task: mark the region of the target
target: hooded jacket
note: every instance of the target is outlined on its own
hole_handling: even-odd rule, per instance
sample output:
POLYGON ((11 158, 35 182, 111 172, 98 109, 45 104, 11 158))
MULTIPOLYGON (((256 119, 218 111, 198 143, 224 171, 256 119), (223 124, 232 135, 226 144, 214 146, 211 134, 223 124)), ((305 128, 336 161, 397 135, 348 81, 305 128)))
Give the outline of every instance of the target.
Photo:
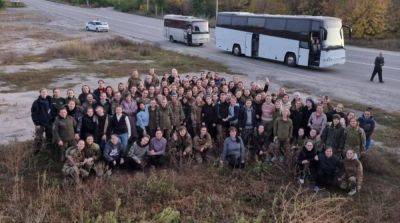
POLYGON ((373 117, 367 118, 363 115, 358 119, 359 125, 364 131, 366 136, 366 138, 370 138, 370 137, 374 131, 375 127, 375 121, 373 117))
POLYGON ((51 124, 52 115, 51 106, 51 97, 49 96, 45 97, 47 98, 42 98, 40 95, 33 103, 31 109, 31 116, 33 123, 37 126, 47 126, 51 124))

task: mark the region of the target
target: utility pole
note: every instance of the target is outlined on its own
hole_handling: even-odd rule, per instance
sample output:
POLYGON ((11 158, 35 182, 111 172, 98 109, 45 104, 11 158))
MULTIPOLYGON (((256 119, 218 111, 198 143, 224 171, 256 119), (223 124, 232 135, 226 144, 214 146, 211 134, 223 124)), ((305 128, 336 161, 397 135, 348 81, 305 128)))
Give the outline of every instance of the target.
POLYGON ((216 11, 215 18, 217 21, 218 11, 218 4, 219 6, 218 0, 216 0, 216 4, 215 9, 216 11))

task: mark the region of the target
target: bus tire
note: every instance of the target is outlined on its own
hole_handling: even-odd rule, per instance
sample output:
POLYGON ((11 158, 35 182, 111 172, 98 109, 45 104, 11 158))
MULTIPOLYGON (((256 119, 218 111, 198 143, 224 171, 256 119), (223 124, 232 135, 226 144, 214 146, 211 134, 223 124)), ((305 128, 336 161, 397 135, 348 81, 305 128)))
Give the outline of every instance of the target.
POLYGON ((175 42, 172 35, 169 36, 169 41, 173 43, 175 42))
POLYGON ((241 48, 239 44, 234 44, 232 50, 232 54, 236 56, 240 56, 242 55, 241 50, 241 48))
POLYGON ((199 46, 203 46, 203 43, 199 43, 199 46))
POLYGON ((285 57, 285 61, 284 61, 287 66, 294 67, 297 65, 296 61, 296 57, 294 53, 288 52, 290 53, 287 53, 285 57))

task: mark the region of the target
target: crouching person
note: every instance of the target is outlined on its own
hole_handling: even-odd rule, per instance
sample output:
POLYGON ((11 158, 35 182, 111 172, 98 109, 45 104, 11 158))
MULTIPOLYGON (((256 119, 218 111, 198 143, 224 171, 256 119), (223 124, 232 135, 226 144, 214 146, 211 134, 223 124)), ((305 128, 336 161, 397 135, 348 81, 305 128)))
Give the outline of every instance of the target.
POLYGON ((250 145, 250 153, 252 157, 257 162, 261 161, 261 162, 265 161, 268 151, 269 142, 268 138, 268 134, 265 130, 265 129, 264 125, 260 124, 253 135, 250 145))
POLYGON ((297 169, 299 174, 299 178, 298 179, 300 184, 304 184, 304 182, 306 178, 312 180, 314 179, 316 168, 316 162, 314 159, 317 153, 315 149, 314 150, 313 142, 310 140, 305 143, 297 158, 297 169))
POLYGON ((189 159, 192 153, 192 140, 190 135, 187 131, 185 126, 180 126, 177 131, 173 134, 172 139, 170 142, 169 150, 172 165, 173 164, 181 164, 183 160, 185 160, 189 159))
POLYGON ((333 148, 329 147, 325 149, 324 153, 319 155, 315 156, 314 160, 318 162, 317 169, 316 180, 316 184, 313 191, 317 192, 319 191, 321 187, 328 186, 333 186, 337 185, 338 181, 339 174, 342 168, 342 165, 339 159, 335 156, 333 156, 333 148))
POLYGON ((350 149, 346 151, 346 158, 343 162, 344 168, 344 174, 340 179, 340 186, 343 190, 347 190, 349 196, 352 196, 361 190, 361 188, 363 180, 363 167, 361 163, 356 157, 354 150, 350 149))
POLYGON ((144 135, 140 140, 135 141, 129 149, 126 158, 127 156, 127 162, 129 166, 133 169, 142 169, 145 167, 146 163, 146 156, 149 150, 149 144, 150 138, 148 135, 144 135))
POLYGON ((209 150, 212 149, 212 139, 210 134, 208 133, 207 128, 206 126, 202 126, 200 130, 200 134, 194 138, 194 142, 195 158, 198 163, 202 163, 207 160, 207 155, 209 150))
POLYGON ((88 173, 94 172, 97 176, 101 176, 103 173, 102 168, 101 170, 102 165, 98 165, 101 157, 101 150, 99 145, 95 143, 94 142, 94 136, 89 134, 86 138, 86 145, 84 151, 84 156, 87 161, 85 165, 85 169, 86 169, 90 172, 88 173))
POLYGON ((108 167, 113 168, 117 166, 121 165, 124 163, 123 154, 123 147, 117 134, 112 134, 110 139, 106 144, 106 145, 104 149, 103 156, 108 166, 108 167))
POLYGON ((87 178, 89 175, 89 171, 84 166, 90 162, 85 158, 84 154, 85 144, 84 140, 79 140, 79 141, 76 146, 73 146, 67 149, 66 154, 66 161, 63 167, 62 171, 67 181, 68 177, 69 179, 73 179, 75 183, 79 184, 83 178, 87 178))
POLYGON ((163 136, 163 132, 161 129, 157 129, 155 133, 155 137, 151 139, 149 147, 148 158, 148 163, 151 165, 158 167, 163 166, 165 163, 165 153, 167 145, 167 141, 163 136))
POLYGON ((245 164, 245 156, 246 150, 242 139, 238 136, 236 127, 231 127, 229 130, 229 137, 225 139, 224 144, 223 150, 220 161, 221 165, 228 164, 234 168, 244 168, 245 164))

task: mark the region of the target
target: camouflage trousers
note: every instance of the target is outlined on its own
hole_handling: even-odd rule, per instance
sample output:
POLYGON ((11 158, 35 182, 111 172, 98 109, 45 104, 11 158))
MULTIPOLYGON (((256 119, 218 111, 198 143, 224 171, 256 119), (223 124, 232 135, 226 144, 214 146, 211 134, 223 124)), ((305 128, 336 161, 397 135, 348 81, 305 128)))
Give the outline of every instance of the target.
POLYGON ((357 182, 356 177, 352 176, 353 177, 344 178, 340 183, 340 188, 344 190, 351 190, 356 188, 357 186, 357 182))
POLYGON ((88 177, 90 172, 85 168, 84 167, 80 167, 68 165, 64 165, 62 171, 65 177, 75 180, 75 182, 79 182, 80 180, 88 177))

